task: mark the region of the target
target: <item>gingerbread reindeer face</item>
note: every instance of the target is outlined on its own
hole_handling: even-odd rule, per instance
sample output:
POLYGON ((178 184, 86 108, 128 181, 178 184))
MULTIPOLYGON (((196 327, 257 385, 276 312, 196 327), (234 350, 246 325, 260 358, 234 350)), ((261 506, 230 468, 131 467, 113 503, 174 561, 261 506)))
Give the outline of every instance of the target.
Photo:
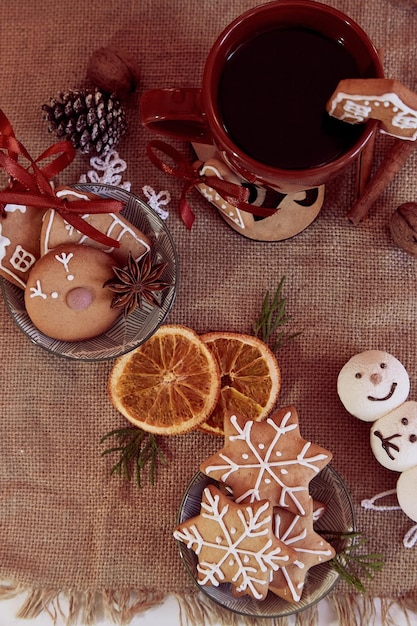
POLYGON ((370 438, 371 447, 374 455, 380 464, 389 469, 395 471, 402 472, 409 469, 414 466, 417 466, 417 402, 413 401, 409 401, 402 404, 398 408, 377 420, 372 426, 370 438))
POLYGON ((339 374, 337 384, 337 389, 339 397, 347 411, 356 417, 364 421, 372 422, 398 407, 407 399, 410 386, 408 373, 398 359, 386 352, 378 350, 369 350, 354 356, 344 365, 339 374))

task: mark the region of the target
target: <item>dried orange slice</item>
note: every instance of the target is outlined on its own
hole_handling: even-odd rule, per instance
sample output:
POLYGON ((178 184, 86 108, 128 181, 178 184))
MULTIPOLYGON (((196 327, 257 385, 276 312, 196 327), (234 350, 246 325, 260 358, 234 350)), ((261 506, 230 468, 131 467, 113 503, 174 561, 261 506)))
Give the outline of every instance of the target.
POLYGON ((116 409, 135 425, 151 433, 168 435, 184 433, 195 428, 209 417, 216 405, 220 391, 220 375, 218 365, 213 355, 206 345, 194 331, 181 325, 162 325, 155 334, 142 345, 119 358, 116 362, 109 377, 108 388, 109 397, 116 409))
POLYGON ((233 411, 249 419, 258 421, 267 416, 272 409, 277 399, 281 384, 281 377, 280 370, 276 357, 265 343, 253 336, 230 332, 212 332, 201 335, 201 339, 205 342, 215 357, 219 365, 221 377, 221 390, 219 400, 213 412, 205 423, 200 426, 202 430, 216 434, 223 435, 223 423, 226 412, 233 411))

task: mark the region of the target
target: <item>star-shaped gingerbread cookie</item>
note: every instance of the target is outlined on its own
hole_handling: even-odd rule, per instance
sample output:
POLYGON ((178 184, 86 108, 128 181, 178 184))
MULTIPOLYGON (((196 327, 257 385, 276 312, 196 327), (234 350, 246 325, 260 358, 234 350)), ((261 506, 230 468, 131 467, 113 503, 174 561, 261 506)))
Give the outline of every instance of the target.
POLYGON ((314 517, 312 505, 310 514, 302 517, 280 508, 274 509, 275 535, 288 546, 293 548, 297 554, 297 558, 290 565, 285 565, 273 574, 270 586, 272 592, 290 602, 298 602, 301 597, 308 571, 311 567, 330 560, 335 556, 335 549, 314 530, 313 525, 314 517))
POLYGON ((324 467, 331 461, 332 453, 325 449, 304 439, 300 434, 297 413, 295 407, 289 406, 278 410, 270 417, 260 422, 256 422, 234 414, 226 417, 224 426, 225 436, 224 446, 220 451, 204 461, 200 467, 201 471, 208 476, 231 487, 234 499, 237 503, 250 502, 266 499, 276 506, 287 509, 295 514, 304 516, 310 511, 311 499, 308 486, 311 480, 324 467))
POLYGON ((295 551, 275 536, 273 529, 273 509, 271 503, 264 501, 242 505, 237 504, 213 485, 209 485, 203 491, 200 515, 194 517, 180 524, 174 531, 174 537, 196 553, 198 558, 197 571, 199 584, 217 586, 221 583, 228 582, 232 584, 232 588, 238 595, 245 594, 259 600, 264 599, 267 595, 272 573, 281 567, 289 564, 295 557, 295 551))

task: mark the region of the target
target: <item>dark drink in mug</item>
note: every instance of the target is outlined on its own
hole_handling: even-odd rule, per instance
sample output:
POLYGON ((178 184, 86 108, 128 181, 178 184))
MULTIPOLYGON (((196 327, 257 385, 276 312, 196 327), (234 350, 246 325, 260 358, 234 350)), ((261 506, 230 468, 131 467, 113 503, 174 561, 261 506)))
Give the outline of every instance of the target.
POLYGON ((353 127, 331 118, 326 111, 326 103, 342 78, 383 78, 383 70, 377 50, 363 29, 349 17, 330 6, 311 0, 277 0, 254 7, 237 18, 223 30, 213 45, 206 60, 201 87, 154 89, 143 93, 140 104, 141 120, 146 127, 157 134, 213 145, 224 162, 240 177, 248 182, 286 192, 294 192, 320 186, 325 183, 356 159, 377 128, 375 120, 353 127))
POLYGON ((225 131, 240 149, 255 160, 277 168, 300 169, 320 166, 337 158, 355 143, 363 131, 361 127, 348 125, 329 116, 326 112, 326 103, 342 78, 360 78, 360 72, 356 62, 341 43, 326 37, 315 31, 298 28, 274 29, 259 34, 244 42, 231 52, 224 65, 219 84, 219 108, 225 131))

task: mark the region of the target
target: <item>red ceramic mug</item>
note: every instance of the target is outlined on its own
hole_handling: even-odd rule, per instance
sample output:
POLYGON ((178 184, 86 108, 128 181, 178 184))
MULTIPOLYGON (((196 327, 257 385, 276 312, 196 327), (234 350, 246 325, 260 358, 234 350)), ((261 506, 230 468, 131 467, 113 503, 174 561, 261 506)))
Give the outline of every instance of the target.
POLYGON ((229 167, 247 181, 286 192, 303 190, 322 185, 351 163, 367 143, 376 128, 375 120, 355 127, 331 118, 326 112, 325 105, 342 78, 383 78, 383 70, 377 50, 361 27, 346 15, 331 7, 312 0, 278 0, 252 8, 233 21, 217 38, 206 60, 201 88, 154 89, 143 93, 140 103, 141 122, 152 132, 193 142, 213 144, 229 167))

